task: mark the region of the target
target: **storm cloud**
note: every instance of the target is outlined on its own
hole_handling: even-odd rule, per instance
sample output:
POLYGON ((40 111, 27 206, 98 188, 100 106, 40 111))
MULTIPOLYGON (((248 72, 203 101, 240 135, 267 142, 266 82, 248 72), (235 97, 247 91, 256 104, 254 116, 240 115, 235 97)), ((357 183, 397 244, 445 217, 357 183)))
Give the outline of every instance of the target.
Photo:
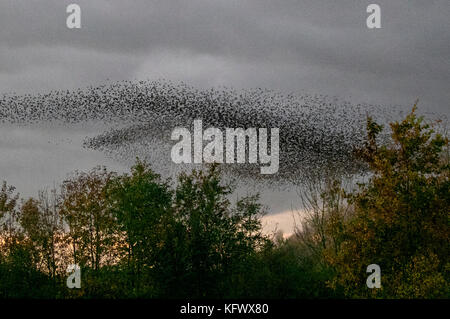
MULTIPOLYGON (((340 101, 350 101, 349 106, 381 105, 383 109, 410 109, 416 99, 420 98, 419 111, 448 115, 450 72, 450 3, 446 0, 420 0, 376 1, 381 7, 382 29, 370 30, 366 27, 366 8, 372 1, 350 0, 303 1, 239 0, 212 1, 208 0, 163 1, 77 0, 2 0, 0 6, 0 94, 46 94, 51 90, 76 90, 90 86, 114 86, 117 81, 162 80, 177 83, 182 81, 205 92, 211 87, 230 87, 240 90, 259 88, 300 96, 338 96, 340 101), (66 6, 75 2, 81 6, 83 28, 71 30, 66 27, 66 6)), ((83 138, 90 135, 90 145, 102 150, 98 142, 118 132, 102 134, 103 128, 85 126, 72 129, 50 128, 46 124, 21 131, 2 124, 0 148, 0 179, 5 178, 30 195, 42 184, 51 184, 55 178, 60 180, 70 169, 82 169, 105 163, 117 170, 127 169, 103 157, 101 153, 82 149, 83 138), (64 136, 64 141, 54 142, 53 134, 64 136)), ((133 127, 119 133, 133 137, 133 127)), ((278 211, 290 209, 279 204, 278 211)), ((362 108, 358 115, 366 115, 362 108)), ((275 197, 266 196, 273 202, 275 197)))
POLYGON ((331 95, 359 102, 410 106, 417 97, 421 100, 421 106, 428 111, 448 112, 450 72, 450 37, 449 26, 450 6, 447 0, 425 2, 418 0, 378 1, 382 11, 382 29, 370 30, 365 26, 367 1, 354 0, 332 1, 232 1, 120 1, 116 0, 76 1, 82 9, 82 29, 72 30, 65 27, 66 6, 73 1, 16 1, 3 1, 0 5, 0 84, 3 92, 16 92, 21 93, 54 89, 71 89, 99 84, 109 80, 161 79, 183 81, 203 88, 222 85, 249 88, 260 87, 290 91, 301 91, 331 95))

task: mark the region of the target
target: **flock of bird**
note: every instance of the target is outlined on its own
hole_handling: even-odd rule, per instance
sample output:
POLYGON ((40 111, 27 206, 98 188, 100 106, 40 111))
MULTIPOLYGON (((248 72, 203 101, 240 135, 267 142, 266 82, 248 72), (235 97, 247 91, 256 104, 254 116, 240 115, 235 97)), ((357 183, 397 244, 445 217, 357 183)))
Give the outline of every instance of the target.
POLYGON ((273 175, 260 175, 259 170, 260 164, 224 164, 224 171, 237 178, 271 184, 300 182, 312 174, 323 172, 336 172, 344 174, 356 174, 364 172, 365 166, 353 157, 353 150, 364 143, 366 136, 366 116, 370 115, 383 124, 399 117, 399 111, 393 108, 364 104, 355 104, 323 95, 289 94, 266 89, 238 90, 228 88, 198 89, 185 84, 166 81, 123 81, 71 91, 52 91, 45 94, 5 94, 0 97, 0 123, 33 123, 60 122, 71 124, 86 122, 101 123, 110 128, 97 136, 85 139, 84 147, 102 151, 120 161, 132 162, 138 157, 147 160, 158 173, 170 174, 177 170, 192 167, 188 165, 180 167, 170 161, 170 149, 176 141, 171 141, 171 132, 176 127, 191 127, 194 119, 203 119, 203 129, 208 127, 225 128, 280 128, 280 165, 278 173, 273 175))

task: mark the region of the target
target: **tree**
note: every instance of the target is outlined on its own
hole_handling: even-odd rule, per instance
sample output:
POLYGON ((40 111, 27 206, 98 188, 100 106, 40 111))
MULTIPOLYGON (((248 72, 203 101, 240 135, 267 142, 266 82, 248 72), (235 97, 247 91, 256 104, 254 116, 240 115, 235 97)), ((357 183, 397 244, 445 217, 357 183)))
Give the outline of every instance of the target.
POLYGON ((433 298, 450 296, 448 281, 450 265, 448 260, 450 245, 449 211, 450 203, 449 163, 443 155, 448 147, 448 139, 435 132, 429 124, 424 123, 423 118, 416 115, 415 108, 403 121, 391 123, 391 143, 387 145, 378 145, 377 136, 383 128, 369 117, 367 123, 368 138, 365 147, 356 152, 368 165, 372 174, 368 183, 359 185, 359 191, 349 195, 350 204, 354 206, 355 216, 348 223, 342 237, 341 250, 335 254, 328 254, 329 262, 338 269, 338 274, 331 284, 335 287, 342 287, 348 296, 353 297, 433 298), (377 264, 381 267, 382 277, 382 289, 368 289, 365 284, 367 276, 366 267, 371 264, 377 264))
POLYGON ((76 172, 74 177, 64 182, 62 186, 62 199, 60 212, 68 229, 67 238, 71 246, 73 263, 78 264, 82 267, 87 266, 95 271, 99 270, 102 265, 112 263, 115 257, 115 251, 114 246, 116 239, 115 224, 115 219, 111 212, 106 196, 106 186, 115 175, 104 168, 97 167, 88 173, 84 173, 76 172))
POLYGON ((19 197, 19 194, 14 194, 15 192, 15 187, 11 186, 8 186, 6 182, 4 181, 0 190, 0 219, 4 217, 5 215, 6 214, 12 212, 16 207, 17 201, 19 197))
POLYGON ((258 196, 251 196, 240 199, 233 209, 228 197, 232 192, 230 185, 225 185, 221 182, 220 171, 217 165, 212 165, 206 173, 194 171, 191 175, 183 174, 179 176, 178 185, 176 189, 174 207, 176 219, 181 223, 183 231, 178 233, 182 238, 177 239, 179 259, 183 264, 185 272, 179 282, 184 283, 185 295, 190 295, 194 297, 216 297, 223 296, 233 283, 233 279, 239 278, 235 274, 243 274, 246 270, 243 266, 248 258, 266 243, 266 238, 262 235, 260 217, 265 213, 258 201, 258 196))
MULTIPOLYGON (((5 181, 0 191, 0 279, 0 297, 22 297, 47 298, 54 295, 52 289, 48 289, 50 282, 46 274, 40 272, 39 267, 39 253, 35 248, 32 241, 27 237, 26 233, 21 226, 22 208, 18 207, 19 194, 15 194, 15 188, 7 185, 5 181)), ((38 229, 41 225, 35 225, 33 229, 38 229)))
POLYGON ((14 241, 14 237, 16 228, 17 210, 16 208, 19 197, 19 194, 15 194, 15 187, 11 186, 8 186, 6 182, 3 182, 0 191, 0 239, 0 243, 3 248, 2 251, 6 251, 11 243, 14 241))
POLYGON ((39 192, 39 200, 31 198, 24 203, 21 208, 19 218, 19 222, 33 249, 35 256, 39 263, 54 281, 56 279, 58 264, 58 255, 57 250, 63 236, 63 228, 61 216, 58 209, 59 205, 56 190, 52 190, 50 195, 45 191, 39 192))
POLYGON ((303 208, 299 214, 302 219, 301 227, 295 226, 295 239, 306 248, 306 252, 324 266, 327 266, 323 256, 326 250, 331 250, 335 252, 339 251, 341 243, 341 236, 345 222, 352 216, 352 207, 348 205, 343 187, 345 185, 343 176, 337 176, 330 172, 325 172, 324 175, 320 174, 306 182, 302 190, 299 191, 300 199, 302 200, 303 208))
POLYGON ((162 182, 159 177, 143 162, 138 160, 131 170, 131 175, 127 174, 113 178, 108 185, 107 194, 112 213, 118 224, 118 229, 124 242, 121 251, 129 273, 127 278, 131 285, 134 296, 151 296, 154 292, 151 288, 151 270, 157 267, 161 248, 165 245, 165 233, 170 228, 171 216, 172 192, 166 182, 162 182))

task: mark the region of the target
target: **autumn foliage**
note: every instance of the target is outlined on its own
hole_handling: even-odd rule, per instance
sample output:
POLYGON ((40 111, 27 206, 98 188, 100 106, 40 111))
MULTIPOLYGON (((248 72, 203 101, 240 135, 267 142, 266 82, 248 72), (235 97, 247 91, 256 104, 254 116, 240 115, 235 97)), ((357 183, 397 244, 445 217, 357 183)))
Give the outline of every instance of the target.
POLYGON ((181 174, 175 182, 164 180, 139 159, 128 174, 119 175, 99 167, 89 172, 76 172, 62 184, 60 190, 42 191, 37 197, 21 201, 14 188, 4 183, 0 189, 0 297, 67 298, 383 298, 448 298, 450 273, 450 224, 449 154, 447 136, 434 131, 433 126, 417 115, 415 108, 404 120, 390 124, 391 140, 381 143, 378 137, 383 128, 368 117, 366 144, 354 153, 367 167, 370 173, 362 177, 353 177, 358 187, 344 187, 344 178, 327 171, 300 191, 304 204, 301 224, 294 235, 285 240, 280 234, 269 236, 262 232, 261 218, 266 212, 259 202, 259 195, 252 195, 234 200, 233 187, 223 182, 219 166, 212 166, 207 170, 181 174), (68 264, 78 264, 82 270, 82 285, 80 289, 66 288, 67 268, 68 264), (366 286, 367 268, 372 263, 381 267, 381 289, 370 289, 366 286))

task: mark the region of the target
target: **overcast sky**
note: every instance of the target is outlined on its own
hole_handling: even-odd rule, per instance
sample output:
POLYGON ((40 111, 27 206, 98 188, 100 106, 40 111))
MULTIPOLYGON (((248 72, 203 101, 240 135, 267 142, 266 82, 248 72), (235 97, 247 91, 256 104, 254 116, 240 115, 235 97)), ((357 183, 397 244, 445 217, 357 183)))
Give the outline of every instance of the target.
POLYGON ((129 79, 157 79, 182 80, 197 86, 224 85, 238 87, 261 87, 335 95, 357 102, 410 105, 416 98, 420 98, 422 107, 429 111, 448 112, 450 97, 450 2, 446 0, 398 0, 394 1, 332 0, 253 0, 192 0, 132 1, 112 0, 42 1, 1 0, 0 8, 0 91, 5 92, 23 92, 61 88, 73 88, 110 81, 129 79), (366 7, 374 1, 381 6, 382 29, 367 29, 366 24, 366 7), (71 3, 79 4, 82 11, 82 28, 70 30, 66 26, 66 6, 71 3))
MULTIPOLYGON (((358 103, 411 106, 416 98, 420 99, 420 108, 424 111, 450 114, 450 0, 338 0, 252 0, 163 0, 159 1, 141 0, 39 0, 0 0, 0 93, 24 93, 60 89, 71 89, 120 80, 153 79, 180 80, 202 88, 225 85, 237 88, 262 87, 280 90, 332 95, 358 103), (81 6, 82 28, 70 30, 66 26, 66 6, 75 2, 81 6), (366 7, 373 1, 381 6, 381 29, 367 29, 366 24, 366 7)), ((80 148, 84 135, 98 132, 84 128, 61 129, 57 127, 17 128, 3 125, 0 129, 0 180, 6 179, 26 195, 35 194, 38 188, 62 180, 67 173, 75 169, 87 169, 101 163, 120 171, 124 167, 107 159, 103 154, 80 148)), ((286 212, 293 204, 281 192, 265 200, 278 205, 275 212, 286 212)), ((284 213, 273 220, 289 223, 290 213, 284 213)))

